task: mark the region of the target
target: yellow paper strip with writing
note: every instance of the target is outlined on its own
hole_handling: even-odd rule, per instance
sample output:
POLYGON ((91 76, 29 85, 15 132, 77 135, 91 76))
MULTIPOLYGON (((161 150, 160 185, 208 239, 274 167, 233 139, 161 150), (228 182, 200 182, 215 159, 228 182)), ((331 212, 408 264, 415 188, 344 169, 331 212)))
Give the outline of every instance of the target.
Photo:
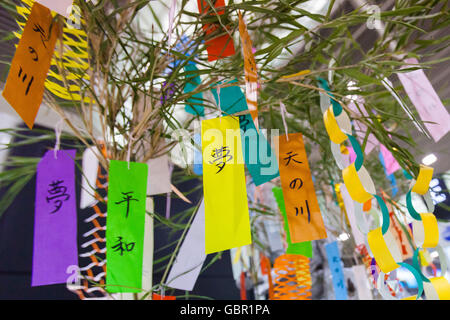
POLYGON ((237 117, 228 116, 202 121, 203 180, 205 209, 205 250, 208 254, 246 245, 251 244, 251 235, 244 166, 242 151, 239 121, 237 117))

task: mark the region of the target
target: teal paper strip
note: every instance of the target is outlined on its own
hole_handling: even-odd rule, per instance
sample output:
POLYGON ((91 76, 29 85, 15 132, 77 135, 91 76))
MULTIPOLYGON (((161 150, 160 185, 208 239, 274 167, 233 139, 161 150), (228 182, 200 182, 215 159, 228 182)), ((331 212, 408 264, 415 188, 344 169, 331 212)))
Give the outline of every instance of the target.
POLYGON ((406 200, 407 208, 409 213, 413 219, 421 221, 422 220, 420 215, 414 208, 412 203, 411 192, 412 191, 408 191, 408 192, 406 195, 406 200))
POLYGON ((388 209, 383 199, 379 196, 374 194, 373 196, 377 199, 379 205, 382 212, 383 221, 382 222, 382 232, 383 236, 388 230, 390 225, 390 218, 388 209))
MULTIPOLYGON (((184 88, 184 93, 188 93, 193 91, 200 85, 201 81, 200 77, 198 74, 198 70, 194 63, 188 63, 184 68, 185 74, 187 72, 186 79, 189 80, 186 84, 184 88)), ((204 116, 203 96, 202 91, 191 96, 190 98, 186 99, 185 111, 191 114, 200 116, 204 116)))

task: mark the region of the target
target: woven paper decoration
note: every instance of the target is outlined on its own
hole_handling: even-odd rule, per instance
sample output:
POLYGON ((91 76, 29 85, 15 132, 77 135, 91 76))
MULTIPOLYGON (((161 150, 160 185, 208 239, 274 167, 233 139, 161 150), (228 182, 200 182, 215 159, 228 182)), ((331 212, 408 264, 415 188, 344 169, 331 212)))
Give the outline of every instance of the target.
MULTIPOLYGON (((97 175, 95 196, 97 200, 97 203, 88 208, 82 214, 87 217, 84 221, 86 224, 81 227, 88 231, 83 234, 83 243, 81 244, 82 250, 79 255, 80 273, 83 279, 80 287, 76 290, 69 289, 78 295, 81 300, 93 298, 106 298, 107 294, 103 288, 105 284, 106 266, 106 242, 105 238, 106 220, 106 203, 102 202, 102 197, 105 198, 107 194, 108 179, 106 171, 99 165, 97 175), (96 283, 101 286, 95 286, 96 283)), ((103 153, 107 150, 103 147, 103 153)))
POLYGON ((274 292, 272 300, 311 300, 311 278, 309 266, 309 258, 299 255, 292 255, 286 254, 277 258, 274 263, 274 270, 275 274, 274 285, 274 292))

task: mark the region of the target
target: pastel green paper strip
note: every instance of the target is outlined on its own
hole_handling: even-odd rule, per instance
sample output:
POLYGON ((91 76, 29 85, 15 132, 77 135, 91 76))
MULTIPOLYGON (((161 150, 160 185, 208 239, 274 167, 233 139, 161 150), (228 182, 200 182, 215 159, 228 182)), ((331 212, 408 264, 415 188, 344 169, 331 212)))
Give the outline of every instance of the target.
POLYGON ((146 164, 112 160, 110 162, 108 193, 107 220, 106 240, 107 248, 107 254, 106 288, 109 293, 124 292, 140 292, 142 287, 143 246, 144 239, 145 211, 148 167, 146 164))
POLYGON ((283 195, 281 187, 274 187, 272 190, 277 203, 280 210, 283 216, 284 222, 284 227, 286 234, 286 239, 288 246, 286 250, 286 254, 296 254, 305 256, 311 258, 313 257, 312 245, 311 241, 302 242, 296 243, 292 243, 288 226, 288 222, 285 207, 283 195))

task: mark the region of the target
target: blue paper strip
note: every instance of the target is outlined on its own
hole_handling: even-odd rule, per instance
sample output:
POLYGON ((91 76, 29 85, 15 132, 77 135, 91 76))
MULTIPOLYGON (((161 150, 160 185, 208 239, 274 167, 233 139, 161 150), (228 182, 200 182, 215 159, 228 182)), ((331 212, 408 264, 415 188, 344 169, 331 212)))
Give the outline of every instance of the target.
POLYGON ((336 241, 325 245, 328 261, 329 267, 331 272, 333 285, 334 289, 335 295, 336 300, 347 300, 348 298, 347 290, 346 286, 345 281, 339 250, 337 242, 336 241))

